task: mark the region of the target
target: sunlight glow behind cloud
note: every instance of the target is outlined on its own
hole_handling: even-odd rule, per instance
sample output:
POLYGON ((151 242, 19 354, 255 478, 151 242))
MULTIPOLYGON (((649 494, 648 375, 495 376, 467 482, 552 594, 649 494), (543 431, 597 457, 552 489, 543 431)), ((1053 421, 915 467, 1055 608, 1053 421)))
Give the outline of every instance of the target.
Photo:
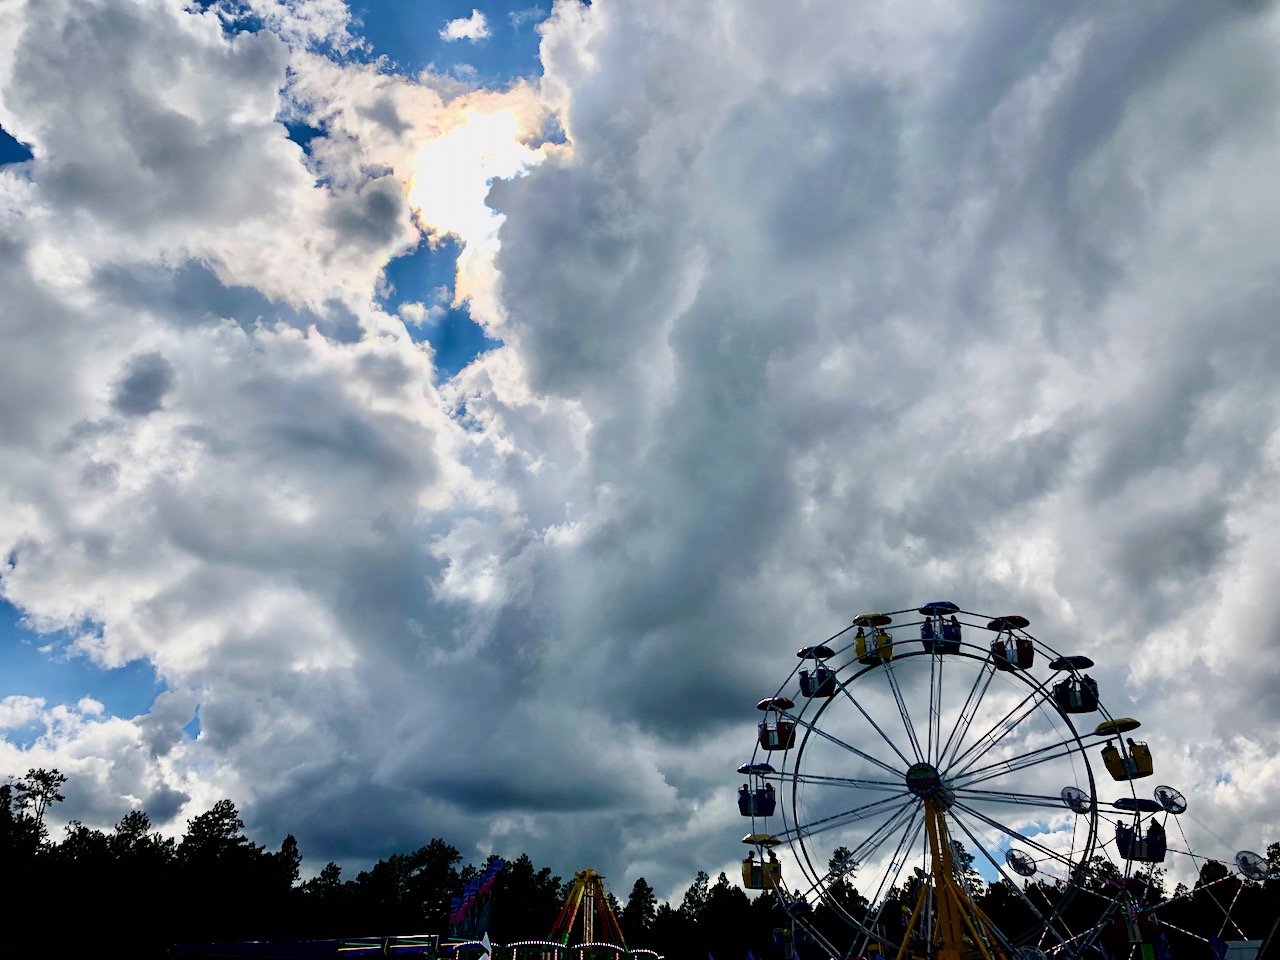
POLYGON ((518 177, 545 160, 553 144, 534 148, 527 144, 528 126, 520 114, 529 112, 526 99, 506 109, 487 110, 467 109, 458 123, 444 133, 423 143, 417 152, 408 184, 408 199, 421 226, 431 240, 453 235, 462 245, 454 297, 455 306, 470 299, 476 319, 491 323, 500 319, 492 289, 499 230, 504 218, 485 203, 494 179, 518 177))

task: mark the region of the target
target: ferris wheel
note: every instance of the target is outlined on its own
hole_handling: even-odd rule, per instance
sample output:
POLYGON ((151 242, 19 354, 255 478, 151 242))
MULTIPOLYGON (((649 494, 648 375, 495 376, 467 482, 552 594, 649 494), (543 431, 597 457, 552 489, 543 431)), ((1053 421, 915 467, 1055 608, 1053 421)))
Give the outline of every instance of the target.
POLYGON ((1129 917, 1143 868, 1165 858, 1163 825, 1144 830, 1144 819, 1186 803, 1171 786, 1153 800, 1142 782, 1155 773, 1151 749, 1131 736, 1140 722, 1107 711, 1087 657, 1065 655, 1029 633, 1026 617, 973 615, 946 600, 906 610, 863 614, 826 642, 799 649, 794 669, 774 693, 760 700, 755 751, 740 767, 739 812, 752 820, 742 872, 744 887, 774 890, 795 924, 832 956, 936 957, 940 960, 1078 955, 1103 939, 1121 917, 1129 917), (815 902, 842 922, 838 931, 813 912, 815 902), (1101 882, 1097 867, 1118 860, 1101 882), (1004 927, 990 919, 996 905, 1004 927), (992 901, 993 890, 1009 902, 992 901))

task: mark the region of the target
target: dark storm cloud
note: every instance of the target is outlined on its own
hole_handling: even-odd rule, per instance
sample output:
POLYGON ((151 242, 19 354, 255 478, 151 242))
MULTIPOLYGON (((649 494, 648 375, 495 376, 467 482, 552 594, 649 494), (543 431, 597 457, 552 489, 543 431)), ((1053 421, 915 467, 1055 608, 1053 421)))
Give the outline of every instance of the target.
POLYGON ((410 126, 403 121, 399 115, 394 102, 389 97, 382 97, 369 106, 357 108, 360 115, 378 123, 394 136, 399 137, 409 130, 410 126))
POLYGON ((163 823, 171 821, 178 815, 184 804, 190 801, 190 795, 161 784, 158 788, 146 797, 143 804, 143 808, 153 823, 163 823))
POLYGON ((132 358, 127 365, 124 375, 115 388, 111 402, 113 409, 127 416, 144 416, 162 409, 164 399, 173 386, 175 373, 171 364, 160 354, 148 353, 132 358))
MULTIPOLYGON (((1098 615, 1151 625, 1171 619, 1176 602, 1205 598, 1230 555, 1225 503, 1250 458, 1234 428, 1223 436, 1222 483, 1168 503, 1091 503, 1078 486, 1087 477, 1139 480, 1149 499, 1206 460, 1216 445, 1200 419, 1212 404, 1254 388, 1222 379, 1205 363, 1200 334, 1219 328, 1201 306, 1150 326, 1103 308, 1160 281, 1160 266, 1123 252, 1137 238, 1111 231, 1106 197, 1089 195, 1099 171, 1131 149, 1145 104, 1180 83, 1179 63, 1212 61, 1215 43, 1252 45, 1244 23, 1170 6, 1153 16, 1036 15, 993 8, 950 40, 953 63, 981 65, 928 92, 929 121, 922 126, 917 100, 863 76, 826 73, 830 85, 733 87, 735 60, 722 48, 683 62, 678 36, 655 59, 665 71, 627 89, 696 88, 702 67, 721 72, 701 96, 647 112, 619 91, 613 115, 575 87, 572 129, 581 163, 545 166, 493 197, 507 218, 500 262, 513 319, 506 339, 521 346, 537 387, 584 401, 593 412, 591 471, 612 489, 607 517, 582 540, 581 574, 605 603, 574 615, 585 636, 616 636, 631 677, 614 702, 663 731, 713 731, 781 644, 765 645, 799 617, 770 607, 771 592, 834 618, 863 604, 965 590, 978 606, 1017 605, 1037 618, 1056 615, 1052 593, 992 579, 1003 564, 1039 561, 1043 578, 1098 615), (1076 375, 1091 351, 1108 342, 1116 352, 1093 383, 1076 375), (597 374, 615 364, 611 394, 597 374), (1049 529, 1078 530, 1058 544, 1049 529), (908 153, 935 142, 940 154, 908 153), (1090 411, 1090 390, 1106 394, 1090 411)), ((1224 337, 1225 343, 1270 342, 1261 308, 1224 337)), ((612 11, 618 33, 592 39, 599 54, 627 29, 628 11, 612 11)), ((1050 623, 1047 634, 1072 647, 1081 638, 1050 623)), ((1242 110, 1226 135, 1248 137, 1242 110)), ((1122 674, 1107 673, 1121 702, 1122 674)))
POLYGON ((768 254, 783 263, 830 253, 833 246, 841 250, 852 232, 869 231, 893 211, 901 134, 896 108, 887 91, 853 75, 836 81, 826 90, 790 94, 780 89, 760 91, 759 98, 732 111, 709 139, 702 157, 714 164, 722 190, 739 195, 763 194, 770 201, 741 211, 759 219, 744 226, 768 245, 768 254), (846 118, 844 123, 831 124, 833 115, 846 118))
POLYGON ((332 213, 332 222, 336 231, 356 242, 363 242, 372 247, 385 246, 397 237, 408 214, 408 207, 401 184, 390 176, 369 181, 358 191, 351 194, 335 207, 332 213))
POLYGON ((188 261, 174 267, 109 264, 97 270, 93 283, 98 295, 116 304, 149 310, 176 324, 217 323, 224 319, 232 319, 249 330, 263 320, 288 317, 294 314, 288 307, 274 304, 253 288, 223 284, 206 264, 188 261))

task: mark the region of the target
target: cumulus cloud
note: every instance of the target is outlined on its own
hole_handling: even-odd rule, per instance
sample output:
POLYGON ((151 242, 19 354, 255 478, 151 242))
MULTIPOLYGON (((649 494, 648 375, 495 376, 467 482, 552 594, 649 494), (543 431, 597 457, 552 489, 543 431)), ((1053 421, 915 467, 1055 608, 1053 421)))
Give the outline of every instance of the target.
POLYGON ((439 32, 440 38, 446 41, 455 41, 465 39, 474 42, 487 38, 491 35, 485 15, 477 9, 474 9, 469 17, 450 20, 439 32))
POLYGON ((41 698, 18 695, 9 695, 0 700, 0 728, 9 729, 23 726, 34 721, 40 714, 41 709, 45 706, 45 701, 41 698))
POLYGON ((366 861, 443 834, 469 855, 526 850, 562 874, 593 865, 623 891, 639 874, 671 896, 700 868, 732 867, 741 830, 731 791, 754 736, 755 702, 789 676, 796 647, 824 639, 860 610, 951 597, 973 610, 1023 612, 1056 648, 1093 657, 1108 707, 1142 718, 1161 780, 1181 788, 1227 843, 1258 847, 1280 837, 1270 797, 1278 787, 1272 565, 1277 539, 1276 250, 1280 26, 1275 11, 1168 1, 1145 10, 873 5, 854 19, 840 2, 812 4, 804 16, 667 2, 557 5, 540 28, 543 77, 501 90, 465 90, 437 77, 404 78, 316 47, 350 27, 343 5, 258 4, 267 27, 254 33, 171 0, 55 2, 7 7, 0 42, 0 123, 36 153, 22 168, 0 167, 0 414, 3 592, 40 630, 71 630, 75 651, 104 667, 145 659, 165 688, 148 712, 129 719, 4 689, 0 721, 38 736, 3 740, 0 771, 55 765, 73 777, 64 813, 103 826, 143 804, 173 828, 223 795, 237 799, 255 831, 297 834, 308 859, 366 861), (453 297, 505 342, 444 383, 404 324, 429 321, 431 306, 378 307, 384 265, 425 235, 463 246, 453 297), (305 153, 285 135, 283 114, 324 130, 305 153))
POLYGON ((411 325, 420 327, 438 322, 447 312, 445 307, 438 303, 428 305, 418 301, 410 301, 400 305, 397 312, 405 322, 411 325))

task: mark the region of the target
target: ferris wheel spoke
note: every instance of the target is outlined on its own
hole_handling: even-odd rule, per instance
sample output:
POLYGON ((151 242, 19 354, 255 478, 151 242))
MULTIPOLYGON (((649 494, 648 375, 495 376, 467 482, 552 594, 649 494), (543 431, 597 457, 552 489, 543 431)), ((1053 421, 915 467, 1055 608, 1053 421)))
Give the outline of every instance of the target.
POLYGON ((1068 857, 1029 837, 1013 827, 1008 826, 973 808, 957 801, 954 806, 1007 835, 1018 839, 1072 870, 1076 869, 1076 864, 1068 857))
POLYGON ((797 783, 807 783, 874 790, 889 790, 901 793, 903 789, 903 779, 899 777, 893 781, 883 781, 830 776, 797 772, 790 775, 765 775, 762 779, 784 779, 791 780, 797 783))
POLYGON ((878 904, 875 914, 867 917, 866 930, 870 932, 876 929, 889 899, 886 895, 896 884, 906 862, 908 853, 924 831, 925 820, 922 806, 916 806, 893 856, 888 869, 881 878, 874 894, 869 902, 878 904))
POLYGON ((989 661, 984 661, 983 666, 978 672, 967 696, 959 718, 939 756, 939 767, 949 767, 954 763, 974 718, 995 676, 996 672, 989 661))
POLYGON ((998 873, 1015 891, 1033 913, 1045 926, 1046 930, 1054 936, 1060 943, 1064 943, 1072 934, 1065 921, 1058 917, 1056 908, 1052 909, 1047 917, 1030 899, 1023 888, 1019 886, 1017 881, 1008 875, 1007 868, 996 860, 977 834, 969 827, 959 815, 953 813, 953 820, 976 846, 979 851, 998 873), (1066 937, 1052 926, 1055 916, 1061 923, 1066 937))
MULTIPOLYGON (((1118 900, 1111 899, 1097 921, 1094 925, 1071 937, 1049 951, 1050 956, 1078 957, 1084 955, 1084 951, 1099 939, 1113 913, 1117 911, 1118 900), (1068 949, 1072 950, 1068 955, 1062 952, 1068 949)), ((1051 905, 1046 898, 1046 904, 1051 905)), ((1042 899, 1045 894, 1041 893, 1042 899)))
POLYGON ((877 852, 887 839, 906 823, 905 830, 914 819, 916 806, 908 802, 897 810, 889 820, 860 843, 850 854, 848 861, 855 866, 866 862, 877 852))
POLYGON ((878 759, 837 737, 817 727, 814 723, 794 714, 784 713, 787 718, 812 733, 878 767, 897 777, 901 775, 901 771, 878 759))
POLYGON ((892 659, 884 662, 883 669, 887 678, 908 737, 917 760, 922 762, 923 758, 918 738, 908 710, 895 675, 892 659))
POLYGON ((905 765, 910 766, 911 762, 895 743, 857 700, 844 684, 839 690, 854 706, 901 760, 905 765))
POLYGON ((952 760, 952 767, 965 761, 962 766, 950 775, 959 777, 978 760, 996 746, 1015 729, 1040 706, 1040 701, 1035 700, 1038 694, 1047 699, 1047 690, 1039 685, 967 749, 952 760))
POLYGON ((965 787, 956 789, 956 797, 972 801, 983 801, 1023 805, 1053 809, 1061 811, 1064 806, 1061 795, 1042 795, 1000 790, 981 790, 965 787))
POLYGON ((936 654, 932 658, 931 673, 930 714, 929 747, 926 757, 927 761, 936 764, 941 762, 941 729, 944 658, 936 654))
POLYGON ((806 874, 811 880, 811 884, 805 895, 822 890, 827 883, 842 879, 861 865, 883 844, 886 839, 914 818, 914 807, 909 804, 903 804, 882 824, 858 845, 839 865, 829 870, 824 877, 818 878, 816 870, 810 875, 806 870, 806 874))
POLYGON ((911 796, 904 797, 900 795, 880 799, 858 807, 802 824, 797 823, 779 835, 784 840, 800 839, 808 837, 889 812, 909 804, 915 799, 911 796))
POLYGON ((953 784, 956 789, 964 789, 996 777, 1013 773, 1068 756, 1074 753, 1081 753, 1086 749, 1086 745, 1079 741, 1069 741, 1064 743, 1053 744, 1040 748, 966 772, 962 777, 957 777, 953 784))
POLYGON ((1238 885, 1230 903, 1224 911, 1224 920, 1217 935, 1220 939, 1223 936, 1229 923, 1234 928, 1238 936, 1242 939, 1246 939, 1238 924, 1232 919, 1231 914, 1240 895, 1246 887, 1243 883, 1238 885))

